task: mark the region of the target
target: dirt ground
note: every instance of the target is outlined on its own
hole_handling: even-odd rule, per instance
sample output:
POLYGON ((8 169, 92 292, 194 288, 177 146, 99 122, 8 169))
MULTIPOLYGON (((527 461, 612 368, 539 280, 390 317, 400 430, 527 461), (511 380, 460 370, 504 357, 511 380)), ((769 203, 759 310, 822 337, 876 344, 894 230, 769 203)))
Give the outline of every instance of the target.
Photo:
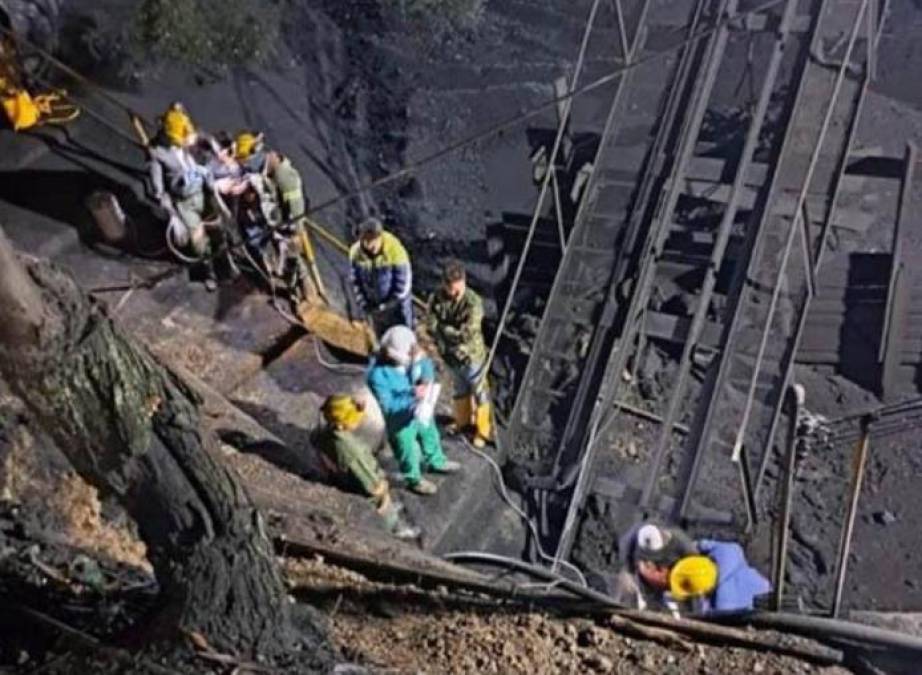
POLYGON ((732 648, 720 648, 697 644, 670 646, 628 637, 602 619, 564 619, 537 611, 468 606, 447 594, 426 594, 410 587, 398 588, 369 583, 361 576, 315 561, 287 561, 288 578, 298 595, 324 599, 320 606, 328 608, 333 637, 346 659, 374 667, 377 672, 414 673, 538 673, 579 672, 624 673, 799 673, 848 673, 839 667, 815 667, 795 659, 732 648))

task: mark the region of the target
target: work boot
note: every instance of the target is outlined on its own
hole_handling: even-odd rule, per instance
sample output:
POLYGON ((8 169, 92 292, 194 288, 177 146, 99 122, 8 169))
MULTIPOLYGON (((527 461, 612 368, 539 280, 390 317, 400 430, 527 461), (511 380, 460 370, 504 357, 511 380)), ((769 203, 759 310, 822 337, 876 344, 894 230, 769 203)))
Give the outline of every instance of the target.
POLYGON ((418 482, 408 485, 409 489, 413 492, 420 495, 427 496, 434 495, 438 489, 436 484, 422 477, 418 482))
POLYGON ((209 257, 202 262, 202 267, 204 279, 203 281, 205 288, 208 292, 214 292, 217 287, 217 282, 214 267, 213 260, 209 257))
POLYGON ((488 401, 478 405, 476 409, 475 432, 473 440, 473 445, 478 448, 482 448, 492 441, 492 418, 491 405, 488 401))
POLYGON ((447 425, 446 432, 450 435, 455 435, 464 431, 471 424, 471 399, 467 396, 453 399, 453 419, 451 423, 447 425))
POLYGON ((461 468, 460 463, 452 460, 446 460, 441 466, 437 467, 431 467, 431 471, 436 473, 445 474, 450 474, 458 472, 461 468))

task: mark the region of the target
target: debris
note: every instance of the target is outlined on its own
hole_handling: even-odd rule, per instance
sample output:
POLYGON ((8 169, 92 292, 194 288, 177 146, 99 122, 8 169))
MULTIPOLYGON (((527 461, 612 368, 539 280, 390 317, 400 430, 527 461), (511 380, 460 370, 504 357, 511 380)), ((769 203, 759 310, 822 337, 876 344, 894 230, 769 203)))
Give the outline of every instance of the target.
POLYGON ((898 520, 896 515, 892 512, 888 510, 882 510, 874 513, 872 517, 877 524, 885 526, 895 523, 898 520))

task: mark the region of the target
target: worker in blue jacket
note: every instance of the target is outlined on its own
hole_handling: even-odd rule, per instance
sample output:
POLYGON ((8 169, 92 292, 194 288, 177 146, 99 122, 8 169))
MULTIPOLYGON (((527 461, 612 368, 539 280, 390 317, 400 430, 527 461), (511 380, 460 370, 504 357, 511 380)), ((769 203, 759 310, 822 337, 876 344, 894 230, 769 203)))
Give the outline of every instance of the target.
POLYGON ((419 346, 412 330, 403 325, 391 327, 382 337, 379 350, 372 359, 367 378, 368 384, 383 413, 389 442, 407 486, 417 494, 430 495, 436 492, 436 485, 422 476, 424 469, 440 473, 452 473, 461 468, 459 464, 446 458, 442 449, 439 432, 433 414, 432 387, 436 387, 434 363, 419 346), (429 406, 429 413, 423 416, 420 411, 423 406, 429 406))
POLYGON ((754 599, 771 591, 771 583, 755 569, 748 564, 742 547, 737 543, 703 539, 696 542, 701 555, 687 556, 673 566, 669 574, 669 594, 676 602, 689 603, 695 613, 718 613, 746 611, 754 609, 754 599))
POLYGON ((413 329, 414 319, 412 296, 412 269, 407 251, 396 236, 384 230, 381 221, 375 218, 369 218, 358 226, 358 241, 350 248, 351 281, 357 302, 371 321, 376 333, 380 337, 389 328, 395 325, 403 325, 413 329))

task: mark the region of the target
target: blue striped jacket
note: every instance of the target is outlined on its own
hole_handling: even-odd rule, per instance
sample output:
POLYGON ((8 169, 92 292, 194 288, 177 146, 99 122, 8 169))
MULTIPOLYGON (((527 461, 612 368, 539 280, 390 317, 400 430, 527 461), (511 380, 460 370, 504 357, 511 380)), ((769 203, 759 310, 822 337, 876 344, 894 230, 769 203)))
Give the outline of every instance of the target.
POLYGON ((412 284, 412 272, 408 253, 397 237, 384 230, 382 248, 378 255, 371 256, 362 247, 359 241, 350 248, 351 278, 354 292, 359 303, 365 311, 384 303, 396 300, 404 300, 410 297, 412 284))

